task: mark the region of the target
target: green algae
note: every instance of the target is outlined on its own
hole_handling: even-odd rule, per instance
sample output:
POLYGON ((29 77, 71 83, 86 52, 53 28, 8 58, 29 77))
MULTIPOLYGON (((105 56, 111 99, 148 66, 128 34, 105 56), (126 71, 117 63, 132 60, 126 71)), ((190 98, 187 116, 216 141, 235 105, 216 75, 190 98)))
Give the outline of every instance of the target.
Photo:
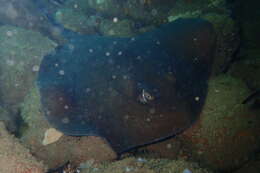
POLYGON ((125 19, 121 20, 117 21, 119 22, 114 22, 111 20, 103 20, 100 25, 100 31, 103 35, 110 36, 126 37, 130 37, 134 35, 133 28, 134 23, 130 20, 125 19))
POLYGON ((191 151, 193 159, 212 169, 219 170, 228 170, 233 169, 245 162, 248 158, 258 147, 260 140, 258 133, 260 120, 259 116, 259 111, 251 110, 248 105, 242 104, 245 98, 247 98, 250 93, 250 91, 242 80, 233 77, 229 75, 220 75, 210 79, 209 84, 208 95, 203 110, 201 114, 199 123, 192 133, 192 135, 185 143, 191 142, 189 151, 191 151))
POLYGON ((39 128, 39 121, 45 118, 42 111, 40 99, 40 95, 38 87, 34 86, 29 92, 25 98, 23 103, 21 105, 21 115, 23 119, 28 125, 31 128, 39 128))
MULTIPOLYGON (((190 170, 193 173, 211 173, 211 171, 206 169, 200 168, 197 163, 188 162, 183 160, 179 160, 157 159, 149 159, 130 157, 131 158, 126 158, 122 160, 113 162, 106 162, 99 164, 93 164, 81 170, 82 173, 107 173, 111 172, 116 173, 123 173, 127 172, 140 173, 161 173, 178 172, 182 172, 186 169, 190 170)), ((84 167, 84 164, 80 166, 84 167)))
POLYGON ((206 20, 210 21, 213 25, 215 29, 217 32, 221 32, 224 35, 230 34, 230 33, 234 32, 235 25, 235 21, 229 16, 225 14, 209 13, 206 14, 202 16, 205 20, 206 20))
POLYGON ((58 45, 46 37, 42 36, 40 33, 12 26, 0 26, 0 66, 1 71, 0 76, 0 80, 1 84, 0 89, 0 100, 1 102, 10 106, 13 105, 17 105, 22 102, 24 97, 28 91, 32 86, 37 76, 37 73, 42 57, 54 49, 58 45))
POLYGON ((75 32, 86 33, 93 33, 94 31, 94 27, 97 27, 96 19, 88 18, 84 13, 79 10, 76 10, 72 8, 61 8, 63 9, 59 9, 55 14, 55 19, 56 19, 58 23, 60 23, 66 28, 71 30, 75 32))

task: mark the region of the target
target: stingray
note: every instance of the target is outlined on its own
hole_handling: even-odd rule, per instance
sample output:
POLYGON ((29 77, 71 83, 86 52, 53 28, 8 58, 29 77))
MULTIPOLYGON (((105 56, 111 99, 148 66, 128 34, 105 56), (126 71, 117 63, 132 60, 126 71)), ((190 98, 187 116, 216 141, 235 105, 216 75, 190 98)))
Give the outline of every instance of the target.
POLYGON ((98 136, 104 138, 110 145, 116 153, 120 154, 133 149, 160 141, 175 136, 191 126, 198 118, 205 101, 207 93, 207 84, 211 69, 215 47, 215 33, 211 23, 201 19, 179 19, 173 22, 162 25, 151 31, 128 38, 122 38, 105 36, 76 34, 69 38, 68 43, 61 45, 53 52, 44 57, 41 64, 37 82, 40 90, 42 106, 46 117, 50 124, 67 135, 78 136, 98 136))

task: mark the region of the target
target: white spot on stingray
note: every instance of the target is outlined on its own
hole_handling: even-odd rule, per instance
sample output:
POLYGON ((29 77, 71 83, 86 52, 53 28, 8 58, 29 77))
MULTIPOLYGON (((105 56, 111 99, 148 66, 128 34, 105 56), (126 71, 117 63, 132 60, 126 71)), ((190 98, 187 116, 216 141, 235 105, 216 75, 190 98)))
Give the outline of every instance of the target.
POLYGON ((150 110, 149 108, 149 113, 152 114, 154 114, 156 112, 155 108, 151 108, 150 110))
POLYGON ((69 107, 70 106, 66 105, 65 104, 64 109, 69 109, 69 107))
POLYGON ((125 80, 129 78, 128 77, 127 75, 123 75, 123 79, 125 80))
POLYGON ((141 60, 142 59, 141 56, 137 56, 136 58, 137 60, 141 60))
POLYGON ((118 77, 116 75, 112 75, 112 79, 116 79, 118 77))
POLYGON ((124 116, 125 120, 128 120, 129 119, 129 115, 128 114, 124 116))
POLYGON ((64 70, 60 70, 59 73, 60 75, 64 75, 65 74, 64 70))
POLYGON ((118 22, 118 18, 116 17, 114 17, 113 20, 114 23, 117 23, 118 22))
POLYGON ((200 99, 200 97, 195 97, 195 101, 199 101, 200 99))
POLYGON ((86 88, 86 91, 87 93, 91 91, 91 89, 90 88, 86 88))
POLYGON ((167 150, 168 149, 171 149, 172 147, 172 143, 171 145, 170 143, 166 145, 167 150))
POLYGON ((93 53, 93 49, 89 49, 89 52, 92 53, 93 53))
POLYGON ((75 47, 74 46, 73 44, 69 44, 68 47, 70 50, 71 51, 73 51, 75 47))
POLYGON ((62 119, 62 123, 67 124, 68 124, 70 120, 68 120, 70 119, 66 117, 62 119))
POLYGON ((114 60, 112 59, 108 59, 108 63, 110 64, 114 64, 114 60))
POLYGON ((120 57, 122 55, 122 51, 119 51, 118 54, 120 57))
POLYGON ((151 122, 151 119, 149 118, 146 119, 147 122, 151 122))

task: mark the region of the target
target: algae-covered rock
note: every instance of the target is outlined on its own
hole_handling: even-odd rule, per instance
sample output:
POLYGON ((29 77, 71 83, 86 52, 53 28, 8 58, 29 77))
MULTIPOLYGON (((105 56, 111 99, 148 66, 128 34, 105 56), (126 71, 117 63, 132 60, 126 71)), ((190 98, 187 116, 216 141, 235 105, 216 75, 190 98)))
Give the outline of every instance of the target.
POLYGON ((94 9, 105 16, 116 17, 122 17, 124 18, 128 16, 134 20, 140 20, 153 22, 154 21, 163 20, 167 15, 167 13, 170 9, 175 3, 175 1, 167 0, 162 1, 156 0, 147 0, 149 1, 143 0, 129 0, 125 1, 111 0, 87 0, 88 6, 93 9, 94 9))
POLYGON ((193 127, 189 129, 182 135, 184 142, 189 149, 187 151, 192 153, 192 158, 200 161, 201 164, 209 166, 211 168, 218 170, 223 170, 227 171, 238 167, 250 159, 251 154, 255 152, 259 148, 260 142, 260 138, 259 134, 260 128, 260 110, 251 110, 248 105, 242 104, 243 101, 250 93, 245 84, 240 80, 227 75, 222 75, 211 79, 209 82, 209 89, 207 99, 199 120, 193 127))
POLYGON ((247 172, 254 173, 259 173, 260 171, 260 154, 259 152, 254 154, 255 157, 256 158, 251 161, 247 163, 240 168, 236 171, 233 172, 236 173, 249 173, 247 172))
POLYGON ((114 0, 88 0, 84 2, 89 4, 88 5, 88 6, 102 13, 107 13, 109 15, 113 15, 118 16, 122 9, 123 8, 119 5, 123 4, 119 2, 114 0))
POLYGON ((250 89, 255 90, 260 89, 260 58, 256 58, 254 59, 250 57, 249 57, 242 60, 235 62, 231 67, 229 71, 229 74, 237 78, 239 78, 243 80, 248 86, 250 89))
POLYGON ((15 121, 15 117, 14 117, 5 109, 0 106, 0 121, 3 122, 9 131, 13 132, 17 130, 16 128, 15 121))
POLYGON ((183 18, 196 18, 200 16, 201 15, 201 11, 197 10, 198 11, 189 11, 178 14, 171 15, 168 17, 168 21, 171 22, 172 22, 178 19, 183 18))
POLYGON ((1 26, 0 29, 0 84, 0 103, 9 106, 16 105, 22 102, 29 89, 31 88, 34 82, 38 72, 40 63, 43 56, 53 50, 56 44, 47 38, 42 36, 40 33, 27 30, 11 26, 1 26))
POLYGON ((150 25, 152 24, 161 23, 165 22, 167 19, 168 13, 172 7, 174 7, 176 3, 176 1, 168 0, 160 1, 162 0, 129 0, 124 4, 123 5, 123 14, 127 16, 128 16, 136 21, 144 21, 150 23, 150 25))
POLYGON ((46 145, 45 139, 45 135, 51 127, 52 128, 45 118, 41 106, 40 100, 40 96, 37 86, 31 89, 28 95, 27 95, 21 108, 21 114, 27 126, 20 132, 21 136, 20 141, 21 139, 22 144, 29 148, 36 158, 41 160, 50 168, 55 168, 65 163, 69 160, 73 163, 77 164, 93 158, 95 161, 109 160, 116 158, 115 154, 110 147, 105 141, 98 137, 88 136, 90 137, 78 137, 66 136, 64 135, 58 139, 46 145))
MULTIPOLYGON (((43 12, 38 6, 36 2, 37 1, 31 0, 1 0, 0 13, 0 21, 1 25, 9 25, 16 26, 21 28, 25 28, 31 30, 39 32, 43 32, 46 34, 51 34, 51 30, 50 29, 52 26, 50 22, 46 19, 43 12)), ((51 4, 46 1, 45 0, 46 3, 51 4)))
POLYGON ((182 160, 176 160, 158 159, 154 159, 129 157, 119 161, 108 163, 96 164, 83 163, 80 165, 81 171, 83 173, 112 173, 110 172, 117 173, 123 173, 127 172, 138 173, 167 173, 171 172, 186 173, 190 172, 195 173, 211 173, 211 171, 206 169, 200 168, 197 164, 190 162, 189 162, 182 160))
POLYGON ((168 21, 171 22, 178 19, 179 18, 192 18, 201 17, 203 14, 211 12, 212 13, 216 13, 221 11, 219 9, 223 9, 221 10, 222 13, 226 12, 225 0, 205 0, 189 1, 177 0, 175 4, 171 9, 168 14, 168 21))
POLYGON ((73 31, 82 33, 83 34, 88 34, 95 33, 95 32, 98 27, 100 19, 101 21, 101 16, 92 15, 88 16, 84 13, 79 10, 75 10, 75 8, 64 8, 58 10, 55 15, 56 21, 62 24, 63 24, 64 27, 73 31))
POLYGON ((236 77, 242 78, 248 85, 252 89, 260 89, 260 51, 260 34, 259 30, 260 26, 259 13, 258 9, 260 8, 260 4, 259 1, 254 1, 254 3, 248 3, 241 0, 237 0, 234 5, 235 6, 234 13, 238 22, 239 26, 241 29, 240 36, 241 34, 241 46, 238 54, 239 60, 235 62, 232 66, 230 70, 230 74, 236 77))
POLYGON ((209 0, 211 1, 203 0, 198 1, 192 1, 188 3, 184 1, 177 1, 176 5, 171 10, 169 13, 168 20, 170 22, 174 21, 180 18, 201 18, 206 20, 210 22, 213 26, 217 35, 216 40, 216 46, 215 44, 216 49, 213 67, 212 71, 214 75, 219 74, 227 69, 230 63, 230 62, 234 60, 234 55, 237 50, 239 46, 240 41, 239 37, 238 28, 236 22, 231 18, 230 13, 225 5, 225 1, 221 0, 209 0))
POLYGON ((259 30, 260 26, 259 14, 260 2, 255 0, 250 3, 247 2, 242 0, 238 0, 234 2, 234 7, 235 7, 233 12, 236 17, 236 19, 238 22, 239 26, 241 29, 241 40, 244 42, 242 43, 239 55, 241 59, 256 59, 260 57, 260 34, 259 30))
POLYGON ((34 173, 44 173, 46 170, 43 164, 35 159, 29 152, 29 150, 23 147, 16 138, 8 133, 3 122, 0 121, 0 172, 3 173, 23 173, 27 172, 34 173))
POLYGON ((225 72, 229 67, 231 61, 234 61, 236 57, 234 57, 236 51, 238 50, 240 42, 240 39, 238 27, 235 21, 231 18, 229 14, 206 13, 200 17, 207 20, 213 24, 215 30, 217 35, 216 42, 216 49, 214 61, 213 68, 212 70, 214 75, 220 74, 221 72, 225 72))
POLYGON ((117 21, 119 19, 115 18, 114 20, 103 20, 100 25, 100 31, 103 35, 110 36, 128 37, 133 36, 134 34, 133 29, 133 25, 134 25, 132 21, 126 19, 117 21))
MULTIPOLYGON (((131 23, 134 23, 137 28, 136 32, 140 32, 138 30, 144 27, 151 26, 155 24, 161 23, 165 22, 166 18, 167 18, 168 12, 174 5, 176 1, 168 0, 161 1, 157 0, 151 0, 147 1, 133 0, 122 1, 116 0, 81 0, 77 1, 67 1, 62 8, 68 8, 76 13, 80 13, 82 15, 78 18, 87 18, 91 16, 98 19, 98 22, 103 22, 103 25, 106 20, 113 20, 113 18, 119 18, 122 22, 126 20, 131 23)), ((103 27, 98 25, 97 31, 104 32, 103 27)), ((74 18, 71 15, 70 19, 74 18)), ((76 19, 75 22, 80 20, 76 19)), ((117 24, 116 28, 119 29, 117 24)), ((76 27, 79 24, 75 24, 76 27)), ((70 23, 73 24, 73 22, 70 23)))
MULTIPOLYGON (((66 4, 64 8, 59 8, 55 15, 55 19, 60 23, 66 28, 71 30, 77 32, 84 34, 95 34, 97 33, 102 34, 108 36, 120 36, 118 37, 125 36, 132 36, 133 34, 133 28, 134 24, 133 21, 128 19, 124 18, 122 20, 117 17, 112 17, 101 15, 98 13, 88 13, 88 11, 90 11, 85 8, 81 8, 79 7, 84 6, 81 1, 75 3, 73 6, 71 3, 66 4)), ((107 1, 103 4, 108 4, 109 2, 107 1)), ((101 5, 104 2, 100 2, 101 5)))

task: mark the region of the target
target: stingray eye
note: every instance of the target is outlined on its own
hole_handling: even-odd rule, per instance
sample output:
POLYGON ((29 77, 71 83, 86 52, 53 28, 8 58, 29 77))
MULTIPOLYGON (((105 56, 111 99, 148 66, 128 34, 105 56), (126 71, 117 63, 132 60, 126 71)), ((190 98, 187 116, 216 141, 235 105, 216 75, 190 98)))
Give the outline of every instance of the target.
POLYGON ((145 93, 145 97, 149 100, 153 100, 153 96, 147 92, 145 93))

